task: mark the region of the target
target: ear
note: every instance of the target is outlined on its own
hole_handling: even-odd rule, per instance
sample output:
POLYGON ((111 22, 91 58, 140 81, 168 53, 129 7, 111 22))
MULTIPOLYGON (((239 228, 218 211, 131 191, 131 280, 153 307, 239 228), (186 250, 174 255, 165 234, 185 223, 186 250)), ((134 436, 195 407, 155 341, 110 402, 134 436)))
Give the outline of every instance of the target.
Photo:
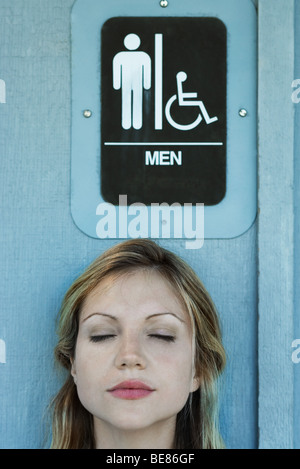
POLYGON ((71 371, 70 372, 72 377, 73 377, 75 385, 77 382, 76 365, 75 360, 74 358, 70 358, 71 367, 71 371))
POLYGON ((190 392, 194 392, 199 389, 201 382, 201 381, 200 377, 197 377, 195 376, 192 381, 191 383, 190 392))

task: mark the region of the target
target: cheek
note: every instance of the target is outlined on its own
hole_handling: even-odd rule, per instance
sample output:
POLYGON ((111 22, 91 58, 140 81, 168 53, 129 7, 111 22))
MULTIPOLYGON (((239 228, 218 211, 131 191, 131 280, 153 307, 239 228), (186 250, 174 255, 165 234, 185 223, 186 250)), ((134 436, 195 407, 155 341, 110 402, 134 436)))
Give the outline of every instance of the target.
POLYGON ((76 348, 76 351, 74 363, 74 367, 76 374, 77 385, 78 391, 93 390, 94 387, 99 385, 105 373, 105 360, 103 354, 99 354, 95 348, 89 347, 89 345, 83 345, 79 342, 76 348))
POLYGON ((76 385, 78 397, 81 403, 86 410, 92 414, 94 414, 99 406, 99 398, 101 395, 101 390, 103 386, 103 370, 94 354, 82 354, 79 348, 76 352, 75 364, 76 370, 76 385))
POLYGON ((158 363, 158 370, 160 367, 160 374, 163 378, 166 387, 175 393, 176 392, 183 393, 183 396, 190 392, 190 388, 193 380, 193 372, 192 351, 188 351, 186 347, 179 350, 175 353, 171 353, 164 355, 158 363))

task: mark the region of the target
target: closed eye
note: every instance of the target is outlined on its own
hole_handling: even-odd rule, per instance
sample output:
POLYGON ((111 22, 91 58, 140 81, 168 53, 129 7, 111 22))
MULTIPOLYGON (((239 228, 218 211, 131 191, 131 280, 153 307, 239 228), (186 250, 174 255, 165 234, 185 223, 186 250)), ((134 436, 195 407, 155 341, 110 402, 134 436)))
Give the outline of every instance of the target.
POLYGON ((98 335, 92 336, 90 337, 90 341, 94 343, 103 342, 105 341, 113 338, 117 336, 112 334, 108 334, 106 335, 98 335))
POLYGON ((174 342, 175 340, 175 336, 170 335, 158 334, 149 334, 149 337, 154 338, 168 342, 174 342))

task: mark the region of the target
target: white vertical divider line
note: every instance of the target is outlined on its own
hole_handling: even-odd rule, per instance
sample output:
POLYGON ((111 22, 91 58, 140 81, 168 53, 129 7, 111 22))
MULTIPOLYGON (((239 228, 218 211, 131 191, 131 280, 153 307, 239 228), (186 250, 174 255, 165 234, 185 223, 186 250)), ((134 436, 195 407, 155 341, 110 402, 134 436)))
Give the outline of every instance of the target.
POLYGON ((163 104, 162 94, 163 76, 163 34, 155 34, 155 130, 162 130, 163 126, 162 121, 163 114, 162 110, 163 104))

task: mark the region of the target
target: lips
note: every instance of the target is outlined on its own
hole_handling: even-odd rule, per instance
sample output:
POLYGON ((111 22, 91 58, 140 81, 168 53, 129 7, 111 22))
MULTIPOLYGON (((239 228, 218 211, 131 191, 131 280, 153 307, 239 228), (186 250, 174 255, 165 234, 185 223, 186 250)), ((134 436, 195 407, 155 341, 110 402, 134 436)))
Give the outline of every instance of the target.
POLYGON ((154 392, 154 389, 142 382, 133 380, 131 381, 126 381, 122 382, 107 391, 116 398, 128 400, 134 400, 144 398, 150 395, 154 392))

